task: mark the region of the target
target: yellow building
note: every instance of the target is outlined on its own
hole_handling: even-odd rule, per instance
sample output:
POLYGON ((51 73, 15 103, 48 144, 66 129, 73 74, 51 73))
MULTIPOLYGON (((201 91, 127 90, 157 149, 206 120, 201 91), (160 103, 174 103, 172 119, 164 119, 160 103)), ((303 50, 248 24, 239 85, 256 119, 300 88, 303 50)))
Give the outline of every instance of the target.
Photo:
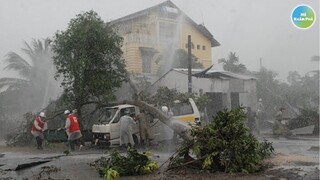
POLYGON ((218 46, 220 45, 218 41, 214 39, 213 35, 201 24, 197 24, 170 1, 165 1, 165 2, 138 12, 129 15, 110 22, 110 24, 116 26, 120 35, 124 38, 123 47, 123 55, 127 65, 127 70, 132 73, 153 74, 157 74, 160 66, 166 67, 169 70, 174 59, 173 57, 175 50, 180 49, 187 51, 187 47, 188 35, 191 35, 192 41, 192 54, 197 57, 198 60, 206 69, 212 65, 212 47, 218 46))

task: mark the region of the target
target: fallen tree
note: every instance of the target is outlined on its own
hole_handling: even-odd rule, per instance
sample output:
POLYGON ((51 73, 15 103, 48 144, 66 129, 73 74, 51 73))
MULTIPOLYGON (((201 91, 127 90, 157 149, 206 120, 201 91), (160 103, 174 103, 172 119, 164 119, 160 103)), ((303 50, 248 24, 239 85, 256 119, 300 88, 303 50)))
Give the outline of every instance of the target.
POLYGON ((25 114, 24 115, 24 119, 21 121, 20 122, 17 128, 13 131, 5 136, 6 144, 8 146, 27 146, 31 144, 34 138, 31 133, 31 130, 32 124, 35 118, 35 115, 31 113, 27 113, 25 114))
POLYGON ((176 154, 170 159, 169 170, 180 167, 185 167, 203 170, 207 170, 211 172, 219 171, 228 173, 241 172, 250 173, 258 171, 262 169, 262 163, 264 159, 272 154, 273 150, 272 143, 266 141, 260 142, 251 134, 245 123, 246 116, 241 107, 237 109, 227 110, 218 113, 214 120, 209 124, 202 128, 196 126, 192 127, 191 134, 193 138, 185 141, 176 154))
POLYGON ((155 107, 143 101, 137 100, 126 100, 119 104, 129 104, 137 106, 141 109, 142 109, 149 112, 152 116, 157 117, 158 119, 169 127, 177 133, 184 139, 186 140, 190 140, 192 139, 191 132, 191 126, 190 126, 187 124, 174 119, 164 113, 155 107))

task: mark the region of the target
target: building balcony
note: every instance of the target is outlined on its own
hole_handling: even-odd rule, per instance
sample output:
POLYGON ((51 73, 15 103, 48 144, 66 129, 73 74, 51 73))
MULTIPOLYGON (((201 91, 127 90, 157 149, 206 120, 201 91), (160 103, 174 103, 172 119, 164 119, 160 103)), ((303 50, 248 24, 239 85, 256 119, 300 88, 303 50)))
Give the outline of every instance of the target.
POLYGON ((158 37, 144 34, 132 33, 131 34, 127 34, 124 39, 125 39, 125 43, 130 44, 139 44, 152 47, 164 46, 177 47, 178 47, 179 43, 178 38, 165 38, 163 37, 159 39, 158 37))

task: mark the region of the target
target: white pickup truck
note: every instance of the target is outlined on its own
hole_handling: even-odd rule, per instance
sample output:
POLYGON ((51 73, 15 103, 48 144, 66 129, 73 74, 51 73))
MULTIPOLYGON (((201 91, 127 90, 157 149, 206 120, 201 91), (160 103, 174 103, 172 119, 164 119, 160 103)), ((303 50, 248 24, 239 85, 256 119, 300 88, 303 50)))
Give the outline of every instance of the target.
MULTIPOLYGON (((124 104, 119 106, 108 107, 104 108, 100 113, 99 118, 97 123, 93 125, 92 130, 93 137, 95 144, 105 143, 109 146, 118 146, 120 143, 120 117, 123 116, 125 111, 129 109, 131 114, 138 115, 140 111, 139 107, 132 105, 124 104)), ((191 124, 195 123, 200 122, 200 114, 198 109, 193 99, 190 98, 189 101, 182 103, 177 101, 171 109, 173 113, 173 119, 177 120, 180 122, 187 124, 191 123, 191 124)), ((152 135, 154 141, 160 141, 172 139, 173 135, 173 130, 163 123, 158 119, 153 119, 150 123, 150 131, 152 135)), ((139 143, 139 130, 138 125, 133 125, 133 138, 135 143, 139 143)))

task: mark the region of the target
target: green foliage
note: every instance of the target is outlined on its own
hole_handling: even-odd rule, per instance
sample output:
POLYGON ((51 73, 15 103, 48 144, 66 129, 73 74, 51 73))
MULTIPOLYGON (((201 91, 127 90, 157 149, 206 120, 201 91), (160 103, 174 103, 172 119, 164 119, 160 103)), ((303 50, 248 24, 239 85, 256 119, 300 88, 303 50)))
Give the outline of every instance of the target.
POLYGON ((264 107, 265 107, 266 114, 270 116, 269 118, 273 118, 272 115, 275 114, 274 110, 275 106, 280 107, 282 107, 284 102, 284 96, 282 96, 282 90, 281 92, 280 82, 275 78, 279 75, 276 72, 269 70, 265 68, 261 68, 259 72, 253 74, 257 79, 257 96, 258 98, 262 98, 264 107))
MULTIPOLYGON (((276 107, 281 107, 285 105, 290 107, 290 110, 294 110, 298 115, 298 110, 305 107, 310 108, 319 106, 319 74, 316 73, 312 75, 311 73, 301 76, 295 71, 290 71, 287 79, 289 84, 285 83, 281 83, 276 79, 279 73, 272 71, 265 68, 261 68, 259 72, 251 74, 257 77, 257 96, 263 99, 263 103, 265 106, 267 115, 275 114, 274 109, 276 107)), ((273 118, 271 115, 269 118, 273 118)))
POLYGON ((104 179, 107 180, 111 180, 118 179, 120 177, 119 173, 115 170, 111 168, 107 169, 105 169, 104 175, 104 179))
MULTIPOLYGON (((172 64, 169 64, 169 66, 167 61, 165 64, 160 65, 158 72, 159 75, 161 75, 165 73, 172 68, 188 68, 188 53, 183 49, 178 49, 174 51, 173 56, 174 57, 170 57, 173 55, 163 53, 161 56, 162 57, 162 61, 172 58, 173 58, 172 64)), ((203 69, 204 67, 198 60, 196 56, 192 55, 191 56, 191 64, 192 68, 194 68, 203 69)))
POLYGON ((127 72, 125 68, 125 62, 122 56, 121 48, 123 39, 121 38, 111 26, 103 22, 96 12, 90 11, 78 15, 70 21, 68 28, 65 31, 57 32, 53 41, 53 51, 55 52, 54 63, 57 68, 56 78, 62 76, 62 85, 65 93, 64 96, 68 102, 74 102, 74 106, 78 109, 79 116, 81 116, 81 107, 89 101, 100 103, 106 103, 112 100, 115 100, 114 91, 121 86, 122 82, 127 80, 127 72))
POLYGON ((200 94, 199 96, 195 94, 194 93, 194 97, 193 97, 197 106, 199 110, 200 111, 204 111, 205 107, 209 104, 211 100, 210 99, 207 95, 202 95, 200 94))
POLYGON ((242 108, 220 111, 212 122, 202 128, 198 126, 193 127, 191 133, 194 138, 191 141, 185 142, 179 152, 179 155, 173 159, 171 166, 177 165, 177 161, 181 161, 181 157, 185 157, 190 152, 197 156, 198 160, 201 165, 201 169, 213 171, 221 171, 230 173, 237 172, 242 172, 249 173, 259 171, 262 166, 262 160, 267 157, 274 151, 271 143, 266 141, 261 143, 250 133, 248 128, 245 125, 246 116, 242 108))
POLYGON ((24 120, 20 122, 20 123, 16 129, 5 137, 7 147, 8 146, 27 146, 31 144, 34 139, 30 131, 31 131, 32 124, 36 116, 31 113, 26 113, 24 116, 24 120))
POLYGON ((195 93, 183 93, 179 92, 175 89, 170 89, 167 87, 160 87, 157 91, 157 93, 153 96, 145 99, 150 101, 145 101, 151 104, 162 105, 166 105, 171 107, 173 106, 175 101, 178 100, 181 102, 187 102, 189 98, 195 99, 194 100, 199 110, 202 111, 210 101, 210 99, 205 95, 199 95, 195 93))
POLYGON ((317 108, 302 108, 304 109, 300 109, 300 114, 294 119, 290 121, 288 125, 289 129, 292 129, 299 128, 311 125, 315 125, 315 127, 313 133, 314 135, 319 134, 319 113, 317 108))
MULTIPOLYGON (((177 49, 174 54, 174 62, 173 60, 172 68, 188 68, 188 52, 183 49, 177 49)), ((200 69, 204 68, 202 64, 199 62, 197 60, 196 56, 192 55, 191 62, 192 64, 192 68, 200 68, 200 69)))
POLYGON ((295 71, 290 71, 289 74, 287 80, 288 78, 289 85, 283 86, 281 86, 282 94, 283 97, 293 106, 301 109, 302 107, 311 108, 315 106, 319 106, 319 74, 314 74, 312 77, 311 74, 303 76, 301 76, 295 71))
POLYGON ((54 92, 53 83, 54 79, 49 75, 53 75, 53 65, 51 57, 52 57, 52 53, 50 49, 50 43, 49 39, 39 40, 32 39, 34 40, 30 43, 24 42, 25 47, 21 49, 23 53, 24 53, 25 57, 18 54, 14 52, 9 52, 5 60, 4 61, 5 65, 4 70, 15 71, 19 76, 14 78, 12 77, 4 77, 0 79, 0 88, 5 88, 6 92, 5 99, 8 99, 6 106, 10 106, 11 108, 15 108, 23 112, 38 110, 42 106, 44 101, 47 100, 45 94, 50 95, 54 92))
POLYGON ((175 89, 170 89, 167 87, 160 87, 157 91, 157 92, 152 98, 152 102, 157 104, 162 105, 172 106, 174 104, 174 100, 178 100, 177 99, 179 92, 175 89))
POLYGON ((139 100, 147 102, 151 102, 151 94, 148 92, 146 90, 151 87, 150 79, 145 76, 141 76, 133 74, 132 74, 131 78, 129 81, 130 86, 133 88, 135 93, 133 94, 132 99, 136 100, 140 99, 139 100))
POLYGON ((111 153, 111 157, 107 159, 107 158, 103 157, 90 164, 92 166, 96 168, 102 177, 106 177, 111 176, 107 174, 109 173, 115 175, 116 173, 114 172, 116 172, 121 176, 139 175, 146 174, 150 174, 154 172, 158 169, 158 165, 154 162, 149 159, 146 155, 138 153, 136 149, 132 148, 128 148, 127 152, 127 156, 121 156, 119 152, 118 151, 114 151, 111 153))
POLYGON ((227 60, 223 58, 218 60, 218 62, 223 64, 223 68, 224 70, 236 73, 245 73, 247 70, 246 66, 240 63, 239 62, 239 57, 235 55, 237 54, 234 52, 230 52, 227 60))

